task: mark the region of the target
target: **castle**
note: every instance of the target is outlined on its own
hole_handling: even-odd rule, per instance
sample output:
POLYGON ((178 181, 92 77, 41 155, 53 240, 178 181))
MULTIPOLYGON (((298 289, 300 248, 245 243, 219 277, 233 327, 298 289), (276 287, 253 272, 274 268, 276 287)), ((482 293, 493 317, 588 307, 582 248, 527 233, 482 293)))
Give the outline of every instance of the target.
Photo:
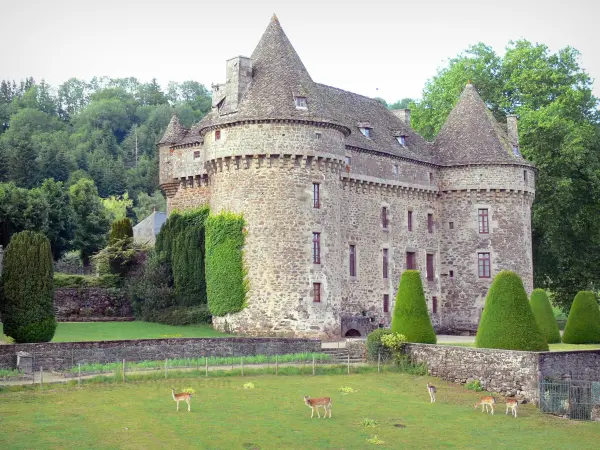
POLYGON ((410 127, 410 110, 391 111, 376 100, 314 82, 274 16, 250 58, 239 56, 226 62, 226 82, 213 87, 212 111, 191 129, 184 129, 174 116, 158 146, 160 158, 160 184, 168 199, 168 210, 189 208, 208 203, 214 214, 225 210, 242 213, 248 225, 244 257, 249 279, 248 306, 238 314, 212 318, 216 328, 252 335, 334 337, 363 335, 375 327, 389 325, 402 270, 420 269, 432 322, 438 332, 475 332, 493 275, 505 268, 519 273, 528 292, 532 289, 531 205, 535 194, 535 169, 519 152, 516 116, 508 116, 504 127, 495 120, 472 85, 468 84, 433 144, 426 141, 410 127))

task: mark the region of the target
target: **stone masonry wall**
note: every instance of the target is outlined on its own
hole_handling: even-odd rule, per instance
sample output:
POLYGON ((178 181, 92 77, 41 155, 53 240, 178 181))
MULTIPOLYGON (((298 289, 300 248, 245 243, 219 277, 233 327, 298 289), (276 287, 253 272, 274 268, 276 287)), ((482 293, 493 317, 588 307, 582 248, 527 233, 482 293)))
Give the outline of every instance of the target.
POLYGON ((0 345, 0 369, 16 369, 16 353, 20 351, 30 353, 34 359, 34 371, 41 367, 45 370, 64 370, 75 366, 79 363, 105 363, 125 360, 130 361, 159 360, 181 358, 198 358, 204 356, 215 356, 220 357, 231 356, 270 355, 321 351, 321 341, 313 339, 249 338, 186 338, 182 339, 157 339, 114 341, 47 343, 0 345))
POLYGON ((497 392, 504 396, 522 395, 526 400, 537 402, 539 385, 539 353, 504 350, 457 347, 442 345, 414 344, 406 344, 403 351, 416 363, 426 363, 429 369, 429 375, 439 377, 454 382, 463 384, 478 379, 484 389, 491 392, 497 392))
POLYGON ((539 354, 539 364, 540 378, 549 378, 557 380, 563 380, 600 381, 600 350, 590 350, 588 351, 554 352, 545 352, 539 354))
POLYGON ((54 298, 54 306, 56 313, 56 317, 58 321, 112 321, 133 320, 131 305, 127 297, 115 289, 91 288, 56 288, 54 298))

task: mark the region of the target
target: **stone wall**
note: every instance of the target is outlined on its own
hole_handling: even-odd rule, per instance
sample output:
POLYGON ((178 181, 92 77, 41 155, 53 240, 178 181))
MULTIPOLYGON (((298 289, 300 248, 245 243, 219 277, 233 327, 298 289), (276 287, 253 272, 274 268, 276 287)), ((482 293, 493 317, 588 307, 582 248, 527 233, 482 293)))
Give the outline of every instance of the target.
POLYGON ((108 341, 49 343, 0 345, 0 369, 16 369, 16 353, 20 351, 30 353, 34 359, 34 371, 41 367, 45 370, 65 370, 75 366, 79 363, 105 363, 125 360, 130 361, 159 360, 181 358, 198 358, 204 356, 214 356, 218 357, 285 354, 321 351, 321 341, 313 339, 257 338, 185 338, 181 339, 160 339, 108 341))
POLYGON ((441 345, 415 344, 406 344, 403 351, 416 363, 426 363, 429 369, 429 374, 454 382, 464 384, 478 379, 485 390, 498 393, 504 396, 520 396, 537 404, 539 399, 539 380, 544 378, 600 381, 600 350, 590 351, 556 352, 528 352, 492 349, 482 349, 441 345))
POLYGON ((56 313, 56 317, 58 321, 114 321, 133 320, 133 316, 130 302, 125 295, 114 289, 96 288, 56 288, 54 298, 54 305, 56 313))

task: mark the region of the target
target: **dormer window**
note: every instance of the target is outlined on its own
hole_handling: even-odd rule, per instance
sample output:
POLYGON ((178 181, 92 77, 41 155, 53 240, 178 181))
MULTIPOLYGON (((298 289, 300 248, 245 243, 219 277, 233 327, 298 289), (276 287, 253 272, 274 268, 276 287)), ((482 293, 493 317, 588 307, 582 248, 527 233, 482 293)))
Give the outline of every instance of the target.
POLYGON ((406 144, 406 136, 404 135, 400 136, 397 136, 396 138, 399 144, 403 146, 407 145, 406 144))
POLYGON ((295 97, 295 105, 297 109, 307 109, 307 104, 306 97, 297 97, 299 96, 295 97))
POLYGON ((367 137, 367 138, 371 138, 372 136, 372 129, 370 128, 364 127, 360 127, 359 129, 363 135, 367 137))
POLYGON ((513 145, 513 153, 515 156, 519 156, 519 157, 521 156, 520 152, 519 147, 518 145, 513 145))

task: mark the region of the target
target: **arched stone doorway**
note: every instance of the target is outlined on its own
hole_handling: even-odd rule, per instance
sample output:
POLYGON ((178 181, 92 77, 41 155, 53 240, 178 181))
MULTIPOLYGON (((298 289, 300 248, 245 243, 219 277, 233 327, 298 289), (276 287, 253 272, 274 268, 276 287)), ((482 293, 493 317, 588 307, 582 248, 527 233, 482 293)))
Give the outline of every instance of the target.
POLYGON ((350 329, 345 333, 345 337, 361 337, 361 333, 358 330, 354 329, 350 329))

